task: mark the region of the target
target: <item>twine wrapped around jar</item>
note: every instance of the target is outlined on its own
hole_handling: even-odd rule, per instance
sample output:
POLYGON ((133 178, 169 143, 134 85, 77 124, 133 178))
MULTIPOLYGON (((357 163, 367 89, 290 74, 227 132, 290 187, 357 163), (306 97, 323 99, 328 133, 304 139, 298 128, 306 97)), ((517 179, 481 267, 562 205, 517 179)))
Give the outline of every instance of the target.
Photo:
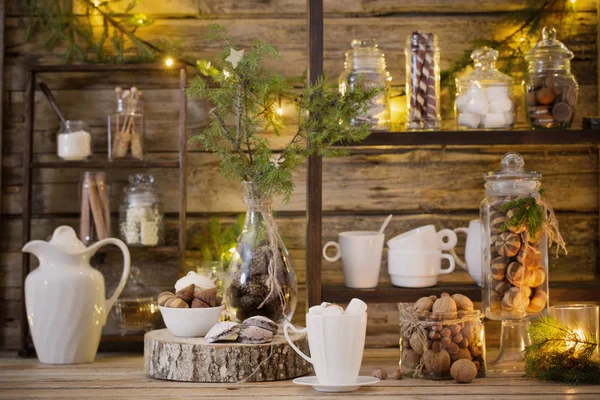
POLYGON ((450 378, 449 370, 452 363, 461 358, 465 358, 479 362, 478 376, 484 376, 485 372, 484 342, 482 316, 481 311, 474 311, 449 314, 437 314, 426 311, 415 311, 412 303, 399 303, 401 340, 402 348, 402 360, 404 365, 405 355, 408 350, 405 345, 420 347, 421 352, 420 357, 416 365, 410 366, 402 365, 403 372, 412 372, 413 377, 439 379, 450 378), (426 358, 444 351, 450 353, 452 347, 456 347, 456 351, 451 351, 455 354, 448 354, 447 365, 437 368, 426 358), (440 332, 446 329, 450 332, 448 338, 449 346, 443 347, 441 341, 436 341, 443 338, 440 332), (431 373, 424 377, 423 369, 431 373), (439 349, 432 349, 436 342, 439 349), (440 336, 437 340, 432 337, 440 336), (461 339, 458 344, 456 339, 461 339))

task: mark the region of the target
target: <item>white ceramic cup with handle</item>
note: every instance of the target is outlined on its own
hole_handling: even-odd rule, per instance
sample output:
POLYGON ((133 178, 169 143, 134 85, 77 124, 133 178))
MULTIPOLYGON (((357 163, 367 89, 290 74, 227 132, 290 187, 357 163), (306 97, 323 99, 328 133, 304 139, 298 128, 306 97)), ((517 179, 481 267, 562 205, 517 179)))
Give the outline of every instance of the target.
POLYGON ((394 237, 387 241, 388 247, 391 249, 409 252, 434 252, 442 250, 448 251, 455 247, 457 242, 457 238, 456 233, 449 229, 443 229, 436 233, 435 225, 426 225, 401 234, 394 237))
POLYGON ((322 252, 323 256, 327 261, 332 262, 342 259, 345 286, 351 288, 372 288, 376 287, 378 283, 384 242, 384 234, 376 231, 350 231, 338 233, 338 242, 331 241, 326 243, 322 252), (332 256, 327 255, 327 251, 330 246, 336 248, 336 254, 332 256))
POLYGON ((288 322, 284 323, 284 334, 291 347, 302 357, 313 365, 319 383, 325 385, 349 385, 357 382, 362 361, 365 340, 367 321, 367 312, 359 314, 321 315, 306 314, 306 328, 298 329, 288 322), (298 333, 307 333, 311 357, 304 354, 291 340, 288 333, 288 329, 298 333))
POLYGON ((416 288, 421 287, 428 287, 435 286, 438 281, 439 275, 446 274, 454 271, 455 267, 455 260, 451 255, 440 252, 428 252, 430 253, 414 252, 410 253, 392 249, 388 249, 388 269, 392 282, 395 286, 416 288), (449 268, 442 268, 442 259, 448 260, 449 264, 449 268))
POLYGON ((463 233, 467 236, 465 248, 465 263, 460 259, 456 253, 454 248, 450 250, 450 252, 459 266, 467 270, 469 274, 476 282, 480 287, 482 284, 482 233, 480 220, 476 219, 469 222, 468 228, 462 227, 454 229, 454 233, 463 233))

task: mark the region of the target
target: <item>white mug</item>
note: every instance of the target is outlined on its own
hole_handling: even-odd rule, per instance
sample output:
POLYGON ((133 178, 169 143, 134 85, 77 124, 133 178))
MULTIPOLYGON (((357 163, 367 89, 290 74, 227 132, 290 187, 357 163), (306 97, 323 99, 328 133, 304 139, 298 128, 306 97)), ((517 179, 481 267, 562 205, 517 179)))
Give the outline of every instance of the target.
POLYGON ((353 384, 357 381, 362 361, 365 340, 367 321, 367 312, 360 314, 348 314, 327 316, 310 314, 306 314, 306 321, 307 327, 303 329, 298 329, 288 322, 284 323, 284 334, 291 347, 302 357, 313 365, 318 380, 320 384, 342 385, 353 384), (291 340, 288 333, 288 328, 297 333, 308 333, 308 338, 311 358, 304 354, 291 340))
POLYGON ((350 231, 337 234, 339 243, 333 241, 327 242, 323 248, 322 254, 327 261, 332 262, 342 259, 345 286, 351 288, 373 288, 377 286, 379 280, 379 276, 384 240, 384 234, 376 231, 350 231), (336 253, 332 258, 325 253, 330 246, 336 248, 336 253))
POLYGON ((395 286, 406 287, 428 287, 437 285, 439 275, 453 272, 455 268, 455 260, 451 255, 439 252, 422 253, 418 252, 408 253, 392 249, 388 249, 388 269, 392 282, 395 286), (449 263, 449 267, 445 269, 442 268, 442 259, 446 259, 449 263))
POLYGON ((482 284, 482 233, 480 220, 470 220, 468 228, 461 227, 454 229, 454 233, 463 233, 467 235, 465 250, 465 259, 466 263, 461 260, 456 253, 454 248, 449 251, 455 259, 457 264, 461 267, 467 270, 469 274, 476 282, 480 287, 482 284))
POLYGON ((443 229, 436 233, 435 225, 428 225, 417 228, 394 237, 387 242, 389 249, 402 250, 408 252, 434 252, 442 250, 448 251, 455 247, 457 242, 457 235, 451 230, 447 229, 443 229))

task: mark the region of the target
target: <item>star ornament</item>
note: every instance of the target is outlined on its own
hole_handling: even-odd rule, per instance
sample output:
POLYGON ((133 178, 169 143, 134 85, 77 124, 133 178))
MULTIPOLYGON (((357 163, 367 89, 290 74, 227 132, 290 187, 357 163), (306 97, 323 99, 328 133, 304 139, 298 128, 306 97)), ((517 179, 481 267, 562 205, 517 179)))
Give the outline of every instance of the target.
POLYGON ((236 50, 232 48, 230 50, 230 54, 225 60, 231 63, 234 69, 235 69, 243 57, 244 51, 245 50, 236 50))

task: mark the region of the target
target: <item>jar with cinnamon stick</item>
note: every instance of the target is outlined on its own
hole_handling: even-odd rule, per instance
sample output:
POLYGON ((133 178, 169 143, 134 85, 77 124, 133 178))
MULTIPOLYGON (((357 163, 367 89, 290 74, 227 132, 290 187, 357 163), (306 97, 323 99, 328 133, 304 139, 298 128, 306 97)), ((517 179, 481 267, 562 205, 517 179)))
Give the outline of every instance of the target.
POLYGON ((109 188, 106 181, 106 174, 103 172, 93 172, 87 171, 83 173, 81 181, 80 234, 80 240, 86 244, 90 244, 98 240, 102 240, 111 236, 111 228, 109 198, 109 188))
POLYGON ((144 133, 145 128, 144 119, 143 104, 141 98, 142 92, 135 87, 123 91, 119 86, 115 89, 117 104, 116 112, 108 116, 108 155, 110 161, 127 158, 140 160, 144 159, 144 133))

